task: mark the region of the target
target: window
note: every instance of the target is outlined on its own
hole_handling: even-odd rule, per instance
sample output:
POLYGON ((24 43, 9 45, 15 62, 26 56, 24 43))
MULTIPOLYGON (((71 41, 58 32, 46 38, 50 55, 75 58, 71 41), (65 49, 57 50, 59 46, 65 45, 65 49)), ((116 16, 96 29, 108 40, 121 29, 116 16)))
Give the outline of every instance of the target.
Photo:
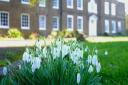
POLYGON ((52 0, 52 6, 54 9, 58 9, 59 7, 59 0, 52 0))
POLYGON ((73 30, 73 16, 72 15, 68 15, 67 18, 67 29, 69 30, 73 30))
POLYGON ((21 0, 21 3, 24 4, 29 4, 30 3, 29 0, 21 0))
POLYGON ((116 6, 113 2, 111 5, 111 15, 114 15, 115 17, 116 13, 116 6))
POLYGON ((112 33, 116 33, 116 23, 113 19, 112 24, 112 33))
POLYGON ((58 16, 54 16, 52 19, 52 26, 53 30, 59 30, 59 17, 58 16))
POLYGON ((25 13, 22 13, 21 16, 21 28, 24 29, 29 29, 30 27, 30 18, 29 14, 25 13))
POLYGON ((121 32, 122 30, 122 25, 121 21, 118 21, 118 32, 121 32))
POLYGON ((0 28, 9 28, 9 13, 8 12, 0 11, 0 28))
POLYGON ((90 2, 88 4, 88 11, 89 13, 93 13, 97 14, 97 2, 96 4, 95 0, 90 0, 90 2))
POLYGON ((73 0, 67 0, 67 8, 73 8, 73 0))
POLYGON ((105 33, 109 33, 109 20, 106 19, 105 22, 105 33))
POLYGON ((78 16, 77 19, 77 30, 79 31, 83 31, 83 17, 82 16, 78 16))
POLYGON ((4 1, 9 2, 11 0, 0 0, 0 1, 4 1))
POLYGON ((41 7, 45 7, 46 5, 46 0, 39 0, 39 6, 41 7))
POLYGON ((46 30, 46 16, 42 15, 40 15, 39 18, 39 29, 42 30, 46 30))
POLYGON ((105 11, 104 9, 105 13, 105 14, 109 15, 109 2, 105 2, 104 5, 105 11))
POLYGON ((77 9, 79 10, 83 10, 83 0, 77 0, 77 9))

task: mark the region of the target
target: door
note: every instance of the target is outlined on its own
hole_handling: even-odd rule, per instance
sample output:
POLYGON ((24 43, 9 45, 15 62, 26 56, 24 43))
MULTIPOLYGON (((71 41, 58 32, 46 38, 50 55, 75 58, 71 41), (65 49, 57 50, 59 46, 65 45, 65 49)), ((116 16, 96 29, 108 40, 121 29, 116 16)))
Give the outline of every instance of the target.
POLYGON ((89 36, 97 36, 97 16, 93 15, 89 17, 89 36))

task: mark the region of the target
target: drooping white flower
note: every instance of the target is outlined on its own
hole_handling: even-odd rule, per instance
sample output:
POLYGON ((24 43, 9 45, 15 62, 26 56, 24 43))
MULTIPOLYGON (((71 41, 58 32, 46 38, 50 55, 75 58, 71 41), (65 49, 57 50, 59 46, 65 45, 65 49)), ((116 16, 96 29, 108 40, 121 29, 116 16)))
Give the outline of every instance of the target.
POLYGON ((29 63, 30 62, 32 58, 31 54, 27 53, 29 52, 24 52, 22 60, 25 62, 29 63))
POLYGON ((99 73, 101 69, 101 64, 98 62, 96 65, 96 69, 97 73, 99 73))
POLYGON ((35 70, 40 68, 41 64, 41 58, 37 57, 34 57, 32 63, 32 72, 35 72, 35 70))
POLYGON ((69 52, 70 54, 70 47, 66 45, 63 45, 62 48, 62 58, 66 57, 64 56, 67 55, 69 52))
POLYGON ((88 45, 87 47, 86 45, 85 52, 87 52, 89 48, 88 49, 88 45))
POLYGON ((45 46, 43 49, 43 57, 45 57, 46 59, 47 55, 47 48, 45 46))
POLYGON ((21 69, 21 65, 18 65, 18 68, 21 69))
POLYGON ((98 50, 96 48, 95 53, 98 54, 98 50))
POLYGON ((88 71, 90 73, 92 73, 94 69, 92 65, 90 65, 88 71))
POLYGON ((77 84, 79 84, 81 79, 80 73, 77 73, 77 84))
POLYGON ((3 70, 3 75, 6 75, 7 73, 7 67, 4 67, 3 70))
POLYGON ((107 56, 108 55, 108 51, 105 51, 105 55, 107 56))
POLYGON ((88 55, 88 59, 87 60, 88 64, 91 64, 92 62, 92 56, 90 55, 88 55))
POLYGON ((35 44, 36 47, 41 50, 42 47, 41 46, 42 42, 38 40, 37 40, 35 44))
POLYGON ((93 55, 92 59, 92 63, 95 67, 98 62, 97 55, 93 55))

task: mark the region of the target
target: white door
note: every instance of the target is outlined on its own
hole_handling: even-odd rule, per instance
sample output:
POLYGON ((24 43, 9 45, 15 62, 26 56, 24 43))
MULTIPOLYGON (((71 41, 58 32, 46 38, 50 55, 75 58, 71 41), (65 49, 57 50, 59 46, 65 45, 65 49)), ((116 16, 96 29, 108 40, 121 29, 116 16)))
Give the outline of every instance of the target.
POLYGON ((89 17, 89 36, 97 36, 97 16, 93 15, 89 17))

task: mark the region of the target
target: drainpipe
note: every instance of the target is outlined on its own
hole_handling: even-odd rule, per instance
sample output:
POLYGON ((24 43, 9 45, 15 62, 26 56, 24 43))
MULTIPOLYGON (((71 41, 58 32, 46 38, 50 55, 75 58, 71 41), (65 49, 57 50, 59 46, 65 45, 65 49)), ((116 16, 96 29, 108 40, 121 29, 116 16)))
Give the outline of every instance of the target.
POLYGON ((62 20, 63 16, 62 18, 63 13, 62 15, 63 11, 62 0, 59 0, 59 8, 60 12, 59 25, 60 30, 61 32, 63 28, 62 27, 62 20))

